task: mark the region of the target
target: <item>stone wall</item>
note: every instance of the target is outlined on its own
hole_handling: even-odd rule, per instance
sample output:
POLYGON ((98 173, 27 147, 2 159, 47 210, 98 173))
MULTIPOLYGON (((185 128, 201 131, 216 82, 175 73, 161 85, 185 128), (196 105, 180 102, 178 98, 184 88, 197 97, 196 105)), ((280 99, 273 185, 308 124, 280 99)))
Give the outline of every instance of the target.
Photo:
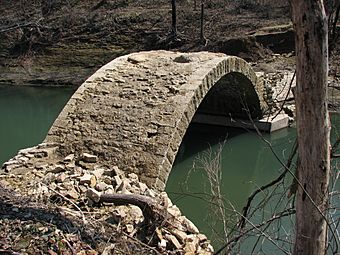
POLYGON ((190 122, 200 104, 208 92, 221 78, 230 73, 238 73, 253 85, 257 102, 262 111, 265 107, 263 96, 263 83, 257 77, 250 66, 242 59, 222 54, 205 52, 191 53, 182 53, 163 51, 152 51, 131 54, 116 59, 101 68, 84 83, 75 93, 57 119, 46 137, 45 142, 55 142, 61 144, 58 152, 61 157, 73 153, 79 155, 83 152, 89 152, 98 156, 103 164, 109 166, 115 165, 127 173, 136 173, 141 181, 159 190, 163 190, 183 137, 190 122))

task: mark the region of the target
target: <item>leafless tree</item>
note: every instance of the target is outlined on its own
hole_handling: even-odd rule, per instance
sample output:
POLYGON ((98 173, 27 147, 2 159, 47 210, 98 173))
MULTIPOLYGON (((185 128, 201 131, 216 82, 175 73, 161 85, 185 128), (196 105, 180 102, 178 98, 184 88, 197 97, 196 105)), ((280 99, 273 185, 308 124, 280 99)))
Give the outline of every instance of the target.
POLYGON ((327 225, 326 212, 328 208, 328 190, 330 171, 330 123, 327 105, 328 52, 328 35, 327 18, 322 0, 307 0, 303 1, 297 0, 291 0, 293 26, 295 30, 296 52, 296 76, 297 80, 296 95, 296 108, 298 148, 299 162, 297 174, 297 182, 298 184, 296 202, 296 233, 294 254, 312 254, 318 255, 326 253, 327 243, 327 225))
POLYGON ((201 0, 201 10, 200 27, 200 39, 201 43, 205 45, 207 41, 206 37, 205 39, 204 28, 204 15, 205 1, 203 0, 201 0))
POLYGON ((176 0, 171 0, 172 10, 172 22, 171 35, 175 37, 177 37, 177 13, 176 4, 176 0))

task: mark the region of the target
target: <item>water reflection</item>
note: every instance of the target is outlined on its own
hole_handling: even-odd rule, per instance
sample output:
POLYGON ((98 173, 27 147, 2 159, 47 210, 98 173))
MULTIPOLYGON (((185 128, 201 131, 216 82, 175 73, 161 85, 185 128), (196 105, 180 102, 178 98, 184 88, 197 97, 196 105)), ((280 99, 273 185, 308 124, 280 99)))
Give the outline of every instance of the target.
POLYGON ((50 127, 63 107, 74 92, 74 88, 59 87, 55 88, 19 86, 8 86, 2 85, 0 88, 0 116, 1 120, 0 131, 0 165, 16 154, 19 149, 33 146, 41 142, 45 137, 50 127))
MULTIPOLYGON (((177 157, 168 181, 166 189, 171 198, 187 217, 193 221, 209 238, 213 239, 213 232, 210 224, 215 220, 209 216, 210 186, 203 168, 200 164, 200 158, 216 154, 222 142, 224 143, 221 162, 222 178, 222 194, 228 205, 227 211, 234 208, 240 212, 245 204, 246 200, 253 190, 265 184, 279 176, 284 170, 279 160, 286 163, 295 141, 296 133, 294 128, 288 128, 269 134, 265 134, 262 139, 254 132, 242 130, 194 124, 190 126, 181 146, 181 152, 177 157)), ((287 209, 293 201, 287 199, 287 193, 283 193, 283 188, 289 188, 292 178, 288 176, 283 186, 276 190, 274 200, 280 201, 266 205, 265 212, 269 215, 283 209, 287 209)), ((281 223, 282 225, 271 225, 271 231, 284 231, 293 237, 292 218, 281 223)), ((332 136, 333 140, 339 135, 337 130, 340 126, 340 119, 338 115, 332 117, 332 136)), ((271 253, 278 250, 270 242, 262 247, 271 253)), ((263 214, 253 220, 259 223, 263 218, 263 214)), ((249 252, 249 247, 243 247, 243 252, 249 252)), ((256 243, 257 238, 251 238, 250 242, 256 243)), ((261 199, 269 194, 263 193, 261 199)), ((285 245, 289 251, 289 243, 285 245)), ((336 167, 336 162, 333 162, 333 167, 336 167)), ((334 202, 339 205, 339 200, 334 202)), ((338 183, 336 189, 340 188, 338 183)))
MULTIPOLYGON (((210 225, 211 219, 205 219, 209 214, 209 204, 201 200, 210 198, 201 194, 209 193, 210 187, 205 172, 199 162, 201 157, 206 157, 211 151, 216 152, 219 147, 221 142, 225 141, 222 153, 221 165, 222 173, 222 193, 225 199, 231 203, 236 210, 240 211, 253 188, 263 184, 277 176, 283 171, 278 161, 273 157, 270 149, 265 142, 253 132, 238 129, 220 128, 195 124, 190 127, 182 144, 185 148, 184 153, 177 158, 169 178, 167 185, 167 190, 174 201, 181 209, 185 215, 198 225, 203 232, 209 235, 211 232, 210 225)), ((286 129, 270 134, 264 136, 283 160, 288 158, 290 150, 294 142, 294 131, 291 129, 286 129)))

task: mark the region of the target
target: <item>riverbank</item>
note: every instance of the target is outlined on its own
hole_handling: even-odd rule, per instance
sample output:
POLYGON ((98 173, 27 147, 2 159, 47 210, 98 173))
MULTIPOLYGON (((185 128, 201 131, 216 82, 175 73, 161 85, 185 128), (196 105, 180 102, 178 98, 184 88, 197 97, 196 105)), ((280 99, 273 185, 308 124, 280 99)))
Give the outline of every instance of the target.
MULTIPOLYGON (((291 24, 288 4, 281 1, 236 1, 227 5, 222 0, 206 3, 204 19, 204 43, 200 37, 200 18, 201 12, 199 6, 195 6, 196 1, 177 1, 177 25, 178 35, 175 40, 170 36, 171 26, 171 7, 168 1, 113 1, 107 0, 95 1, 47 1, 37 2, 32 0, 15 2, 6 0, 0 5, 0 83, 19 85, 67 85, 78 86, 97 69, 114 58, 133 52, 160 49, 179 51, 206 51, 219 52, 240 57, 251 63, 258 71, 271 72, 294 69, 294 35, 291 24)), ((338 38, 331 53, 330 74, 339 78, 340 46, 338 38)))
MULTIPOLYGON (((0 83, 15 84, 71 85, 78 86, 91 74, 101 66, 118 56, 138 51, 161 49, 180 51, 206 51, 221 52, 241 57, 248 61, 254 62, 266 59, 271 59, 273 53, 283 53, 293 51, 291 26, 281 24, 289 24, 289 17, 280 13, 287 13, 287 6, 280 4, 271 4, 271 13, 264 8, 268 5, 257 8, 238 3, 234 3, 227 6, 221 1, 216 1, 207 5, 205 11, 205 32, 206 42, 202 43, 200 39, 200 10, 188 1, 179 2, 177 7, 178 25, 178 37, 174 41, 169 36, 171 21, 171 8, 168 1, 147 2, 99 1, 95 4, 91 1, 69 1, 65 3, 61 1, 54 1, 50 4, 28 3, 24 5, 20 2, 4 1, 0 9, 0 79, 0 83), (274 38, 267 38, 270 34, 274 34, 274 38)), ((270 69, 270 64, 265 67, 270 69)))

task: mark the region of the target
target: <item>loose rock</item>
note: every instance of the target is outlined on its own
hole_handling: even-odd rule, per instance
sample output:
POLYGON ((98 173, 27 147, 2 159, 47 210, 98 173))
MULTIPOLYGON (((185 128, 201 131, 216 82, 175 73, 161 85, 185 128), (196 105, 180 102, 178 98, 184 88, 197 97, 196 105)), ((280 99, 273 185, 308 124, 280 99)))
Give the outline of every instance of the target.
POLYGON ((88 174, 86 174, 82 176, 79 181, 80 184, 86 184, 90 186, 91 187, 95 187, 96 183, 96 177, 94 175, 88 174))
POLYGON ((94 155, 92 155, 88 153, 83 153, 81 157, 84 162, 87 163, 96 163, 98 159, 98 157, 94 155))

